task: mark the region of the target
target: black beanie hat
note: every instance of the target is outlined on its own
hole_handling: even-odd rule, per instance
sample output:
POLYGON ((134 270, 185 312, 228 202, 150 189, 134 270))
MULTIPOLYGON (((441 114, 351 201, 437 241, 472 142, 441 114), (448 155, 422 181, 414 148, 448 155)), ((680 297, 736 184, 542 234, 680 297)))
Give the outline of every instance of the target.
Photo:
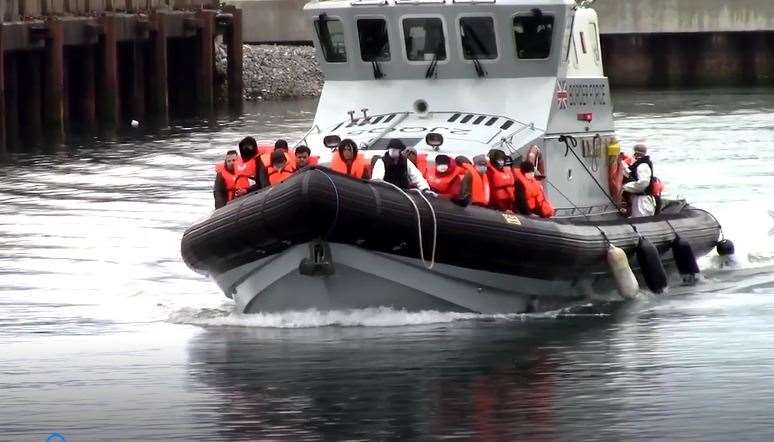
POLYGON ((404 150, 406 146, 404 144, 400 139, 397 139, 393 138, 388 142, 387 149, 395 149, 404 150))

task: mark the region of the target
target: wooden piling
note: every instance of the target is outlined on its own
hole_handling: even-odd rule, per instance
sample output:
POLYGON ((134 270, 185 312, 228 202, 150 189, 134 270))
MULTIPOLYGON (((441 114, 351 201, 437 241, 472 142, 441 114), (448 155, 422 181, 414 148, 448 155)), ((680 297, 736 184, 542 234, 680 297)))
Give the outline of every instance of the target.
POLYGON ((232 6, 228 6, 223 10, 232 14, 231 26, 229 28, 224 37, 227 47, 227 77, 229 105, 233 111, 241 112, 243 104, 243 45, 242 22, 242 10, 232 6))
POLYGON ((81 121, 81 127, 83 131, 89 134, 93 134, 97 132, 97 95, 96 76, 95 57, 96 45, 86 45, 81 52, 80 67, 80 76, 79 80, 81 92, 78 100, 79 104, 79 113, 81 121))
POLYGON ((143 122, 145 118, 146 107, 145 102, 145 46, 138 41, 130 42, 132 46, 132 68, 131 101, 131 118, 143 122))
POLYGON ((47 21, 48 35, 44 52, 44 118, 46 133, 52 142, 60 142, 64 140, 65 125, 64 92, 64 38, 62 22, 57 18, 53 17, 47 21))
POLYGON ((28 51, 21 57, 20 88, 24 93, 19 95, 20 100, 18 104, 22 130, 22 135, 25 142, 34 145, 41 144, 43 131, 42 116, 42 78, 41 71, 42 65, 41 60, 42 56, 41 51, 28 51))
MULTIPOLYGON (((5 54, 3 42, 3 26, 0 22, 0 153, 5 152, 7 144, 6 139, 6 108, 5 85, 5 74, 4 76, 5 66, 4 60, 5 58, 5 54)), ((3 16, 5 13, 3 10, 3 16)))
POLYGON ((163 11, 156 11, 153 15, 152 21, 154 30, 151 32, 150 53, 151 54, 150 61, 148 83, 148 111, 157 124, 166 127, 169 123, 169 106, 167 49, 167 13, 163 11))
POLYGON ((206 113, 211 113, 214 109, 214 75, 215 65, 214 58, 215 54, 214 43, 216 19, 217 12, 213 10, 202 9, 197 12, 197 17, 199 21, 198 44, 199 53, 197 65, 197 96, 198 106, 200 110, 206 113))
POLYGON ((100 57, 98 70, 99 74, 98 100, 98 110, 102 131, 110 133, 118 127, 120 119, 120 109, 119 94, 117 33, 119 29, 121 17, 114 14, 106 14, 102 19, 104 33, 100 45, 100 57))
POLYGON ((18 61, 19 54, 10 52, 5 54, 4 60, 5 88, 5 96, 4 105, 5 117, 3 121, 5 124, 5 149, 18 146, 20 138, 20 131, 19 109, 18 105, 19 101, 19 90, 18 61))

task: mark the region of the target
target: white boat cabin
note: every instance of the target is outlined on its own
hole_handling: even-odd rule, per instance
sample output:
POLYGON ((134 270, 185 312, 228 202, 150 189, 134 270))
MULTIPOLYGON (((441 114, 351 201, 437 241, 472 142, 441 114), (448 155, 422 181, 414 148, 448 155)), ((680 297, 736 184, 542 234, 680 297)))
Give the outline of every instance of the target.
POLYGON ((609 210, 608 201, 590 175, 607 188, 607 166, 606 147, 614 132, 609 85, 604 75, 596 11, 578 7, 574 0, 339 0, 308 3, 305 8, 310 27, 314 28, 314 44, 326 80, 312 128, 303 139, 316 153, 327 152, 322 139, 329 134, 356 140, 367 155, 382 154, 389 138, 398 138, 433 159, 436 154, 475 156, 496 147, 516 158, 534 143, 541 148, 549 196, 561 215, 576 212, 575 205, 589 212, 609 210), (579 139, 575 150, 586 164, 582 165, 557 138, 565 133, 579 139), (437 150, 425 144, 425 134, 433 132, 443 134, 445 142, 437 150))

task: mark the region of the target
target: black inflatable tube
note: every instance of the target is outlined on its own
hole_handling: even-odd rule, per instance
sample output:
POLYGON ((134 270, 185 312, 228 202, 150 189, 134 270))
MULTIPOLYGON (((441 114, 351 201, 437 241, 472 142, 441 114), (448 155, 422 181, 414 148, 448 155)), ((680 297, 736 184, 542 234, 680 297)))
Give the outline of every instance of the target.
MULTIPOLYGON (((404 195, 385 185, 344 176, 321 167, 299 172, 281 184, 240 198, 213 213, 209 218, 190 227, 183 236, 181 251, 185 262, 196 271, 207 273, 221 273, 233 268, 282 251, 293 245, 324 238, 328 241, 354 245, 371 250, 419 259, 419 250, 416 211, 404 195)), ((678 233, 701 255, 715 247, 719 231, 717 223, 703 211, 682 205, 657 217, 628 220, 600 217, 590 222, 584 218, 544 220, 532 217, 508 216, 493 210, 472 206, 462 208, 447 200, 430 198, 436 214, 438 234, 436 260, 440 263, 501 273, 549 279, 571 279, 580 273, 606 272, 607 243, 595 225, 600 225, 611 242, 633 256, 639 239, 630 222, 663 252, 670 248, 675 234, 663 220, 668 219, 678 233)), ((411 194, 422 219, 425 255, 429 257, 432 246, 433 219, 427 204, 420 196, 411 194)))

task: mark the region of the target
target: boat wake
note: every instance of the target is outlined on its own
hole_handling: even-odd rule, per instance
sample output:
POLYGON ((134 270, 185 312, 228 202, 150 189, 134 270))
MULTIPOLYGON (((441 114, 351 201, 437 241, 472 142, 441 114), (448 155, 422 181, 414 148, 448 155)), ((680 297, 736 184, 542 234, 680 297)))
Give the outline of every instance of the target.
POLYGON ((184 324, 219 327, 300 328, 313 328, 334 326, 343 327, 391 327, 447 323, 470 320, 521 320, 526 316, 518 314, 489 315, 470 313, 441 312, 433 310, 413 312, 385 307, 373 308, 325 311, 314 309, 273 313, 242 314, 234 310, 222 309, 182 309, 170 315, 170 322, 184 324))

